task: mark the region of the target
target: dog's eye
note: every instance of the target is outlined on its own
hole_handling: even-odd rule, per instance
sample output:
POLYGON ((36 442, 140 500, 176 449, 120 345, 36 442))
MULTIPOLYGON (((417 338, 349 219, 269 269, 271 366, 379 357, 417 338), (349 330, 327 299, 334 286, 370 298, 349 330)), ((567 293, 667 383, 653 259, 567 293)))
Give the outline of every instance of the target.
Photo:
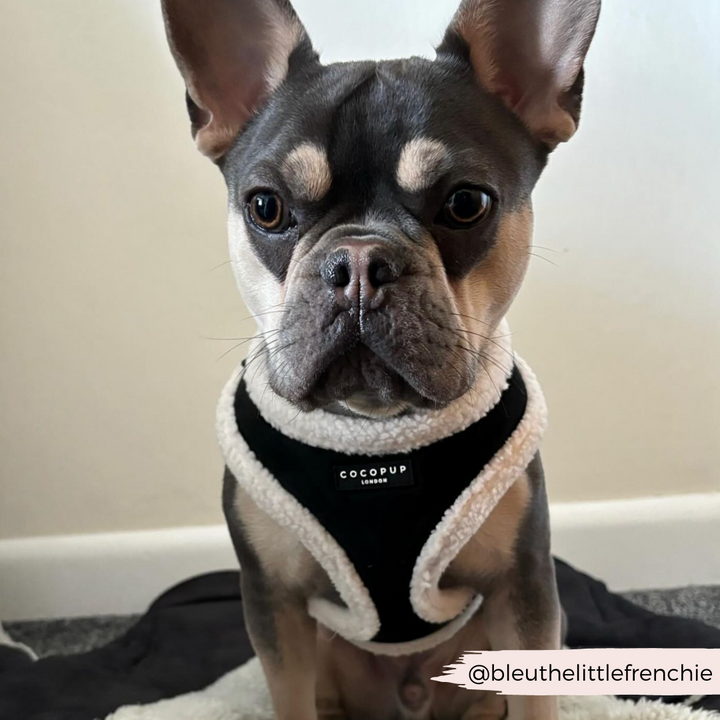
POLYGON ((489 214, 492 207, 493 201, 490 195, 480 188, 467 187, 455 190, 447 199, 441 214, 441 220, 450 227, 461 228, 473 225, 486 218, 489 214))
POLYGON ((261 229, 267 232, 277 233, 284 232, 290 226, 292 218, 282 199, 278 194, 271 191, 262 191, 253 195, 248 202, 248 212, 253 223, 261 229))

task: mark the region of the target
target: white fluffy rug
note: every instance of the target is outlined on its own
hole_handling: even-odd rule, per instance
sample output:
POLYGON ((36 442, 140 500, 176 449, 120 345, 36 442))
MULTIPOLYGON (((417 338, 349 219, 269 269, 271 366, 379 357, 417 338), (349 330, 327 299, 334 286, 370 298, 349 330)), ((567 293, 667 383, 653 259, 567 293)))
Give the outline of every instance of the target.
MULTIPOLYGON (((255 658, 204 690, 150 705, 126 707, 112 714, 105 720, 272 720, 273 716, 265 683, 259 662, 255 658)), ((561 698, 561 720, 720 720, 720 715, 713 712, 694 710, 681 705, 668 705, 657 702, 642 701, 637 703, 604 696, 596 697, 571 696, 561 698)))

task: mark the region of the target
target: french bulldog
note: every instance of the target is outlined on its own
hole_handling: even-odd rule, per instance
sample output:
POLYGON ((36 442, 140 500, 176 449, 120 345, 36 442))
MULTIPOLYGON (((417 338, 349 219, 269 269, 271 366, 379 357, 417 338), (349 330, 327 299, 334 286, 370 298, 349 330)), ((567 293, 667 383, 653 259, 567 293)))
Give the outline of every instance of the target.
MULTIPOLYGON (((409 449, 385 443, 389 427, 432 432, 464 432, 482 398, 499 397, 514 360, 503 320, 525 276, 532 240, 532 191, 552 151, 575 134, 580 116, 584 61, 596 27, 601 0, 463 0, 432 60, 422 58, 323 65, 289 0, 161 0, 170 47, 187 88, 186 100, 196 147, 220 168, 228 188, 231 262, 244 299, 260 329, 245 367, 248 384, 254 367, 263 381, 253 400, 278 434, 293 436, 336 452, 373 454, 363 439, 370 436, 383 454, 409 449), (287 423, 271 417, 268 401, 285 410, 287 423)), ((224 486, 224 509, 242 569, 242 593, 247 626, 266 676, 278 720, 313 720, 317 718, 475 720, 507 717, 513 720, 557 720, 557 700, 551 697, 504 697, 429 681, 468 649, 560 649, 562 618, 551 557, 546 492, 540 456, 536 451, 441 573, 439 588, 450 595, 473 591, 481 600, 459 627, 432 646, 410 645, 408 652, 390 652, 347 639, 318 619, 313 603, 344 600, 343 591, 307 541, 264 504, 262 486, 255 495, 228 468, 224 486)), ((339 481, 373 477, 373 489, 409 466, 398 458, 374 468, 346 471, 339 481)))

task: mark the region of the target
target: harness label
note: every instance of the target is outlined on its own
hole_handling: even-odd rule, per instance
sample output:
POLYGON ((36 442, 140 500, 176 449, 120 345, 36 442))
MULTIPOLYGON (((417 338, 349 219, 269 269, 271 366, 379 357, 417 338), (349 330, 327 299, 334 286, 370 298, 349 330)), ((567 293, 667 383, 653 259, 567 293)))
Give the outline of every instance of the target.
POLYGON ((391 488, 415 485, 410 459, 406 461, 398 462, 387 462, 369 463, 358 465, 338 466, 334 467, 337 489, 342 491, 349 490, 363 490, 376 488, 391 488))

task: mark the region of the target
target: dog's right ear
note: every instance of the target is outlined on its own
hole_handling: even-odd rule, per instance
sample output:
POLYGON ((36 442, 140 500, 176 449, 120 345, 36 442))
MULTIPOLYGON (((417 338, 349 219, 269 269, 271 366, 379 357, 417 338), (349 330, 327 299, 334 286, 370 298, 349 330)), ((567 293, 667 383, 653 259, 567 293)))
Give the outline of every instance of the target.
POLYGON ((185 81, 193 136, 200 151, 215 161, 222 157, 243 127, 287 76, 290 57, 297 48, 306 61, 319 62, 306 33, 288 0, 161 0, 168 40, 177 65, 185 81))

